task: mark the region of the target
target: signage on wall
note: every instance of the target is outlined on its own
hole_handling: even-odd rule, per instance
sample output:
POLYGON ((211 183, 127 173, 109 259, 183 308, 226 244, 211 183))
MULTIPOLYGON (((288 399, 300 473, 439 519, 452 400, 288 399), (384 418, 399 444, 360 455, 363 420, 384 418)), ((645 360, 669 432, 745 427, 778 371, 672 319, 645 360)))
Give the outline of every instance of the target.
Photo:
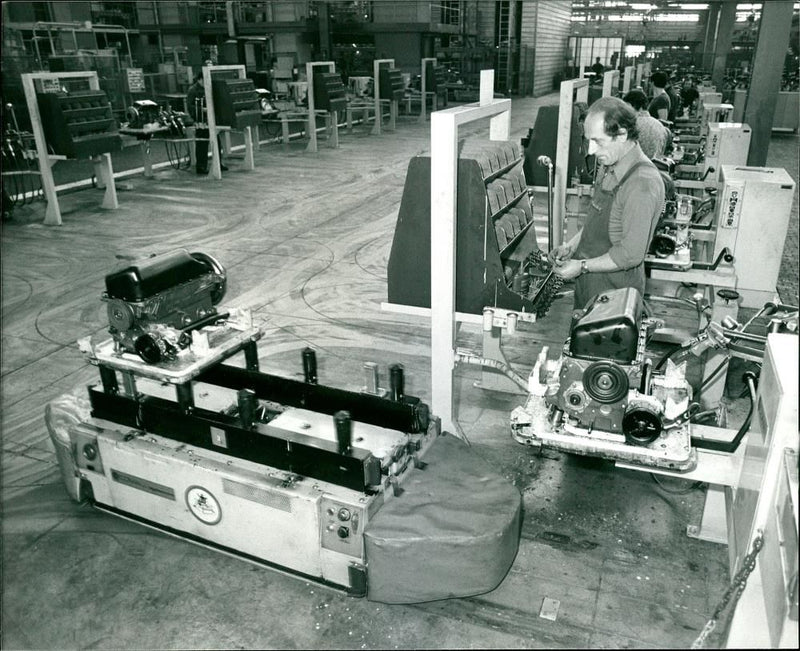
POLYGON ((146 92, 143 70, 142 68, 126 68, 128 91, 132 93, 146 92))

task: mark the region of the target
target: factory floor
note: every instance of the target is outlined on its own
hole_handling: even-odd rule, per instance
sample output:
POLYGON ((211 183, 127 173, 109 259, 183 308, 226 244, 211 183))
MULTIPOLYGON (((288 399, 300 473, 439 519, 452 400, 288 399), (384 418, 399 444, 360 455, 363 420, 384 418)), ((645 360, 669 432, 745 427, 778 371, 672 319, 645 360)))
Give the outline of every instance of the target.
MULTIPOLYGON (((617 468, 610 462, 523 447, 509 436, 509 414, 524 396, 475 388, 479 369, 456 367, 457 418, 473 449, 522 492, 525 511, 519 550, 507 577, 495 590, 478 596, 410 605, 388 605, 352 597, 175 539, 68 500, 44 422, 45 404, 64 393, 82 394, 99 376, 79 352, 76 340, 90 335, 97 341, 108 337, 106 309, 100 298, 106 274, 133 260, 183 247, 212 254, 228 268, 227 306, 249 307, 265 334, 258 346, 262 371, 302 379, 301 349, 316 349, 320 383, 355 390, 362 388, 364 362, 377 362, 385 387, 388 364, 404 364, 406 393, 431 401, 430 330, 427 320, 380 309, 387 296, 386 267, 409 159, 430 152, 430 123, 399 119, 396 131, 374 136, 362 125, 341 134, 339 149, 330 148, 322 137, 318 153, 305 153, 303 143, 263 146, 250 173, 235 156, 220 181, 166 168, 151 179, 133 176, 116 212, 100 209, 101 190, 75 192, 61 197, 62 227, 44 227, 42 203, 19 210, 2 227, 2 645, 3 649, 308 648, 388 649, 449 648, 681 648, 692 644, 722 596, 729 582, 727 546, 686 537, 686 526, 699 523, 705 491, 684 480, 665 478, 659 486, 648 473, 617 468), (544 598, 559 601, 555 620, 539 617, 544 598)), ((526 376, 542 343, 557 344, 567 336, 570 297, 558 300, 550 316, 505 342, 508 359, 526 376)), ((780 285, 783 301, 797 303, 797 190, 780 285)), ((518 141, 533 126, 536 108, 558 97, 513 99, 510 137, 518 141)), ((768 164, 798 175, 798 135, 773 136, 768 164)), ((465 324, 460 331, 458 345, 480 351, 480 329, 465 324)), ((485 127, 471 124, 462 134, 486 138, 485 127)), ((715 632, 708 645, 719 648, 722 638, 715 632)))

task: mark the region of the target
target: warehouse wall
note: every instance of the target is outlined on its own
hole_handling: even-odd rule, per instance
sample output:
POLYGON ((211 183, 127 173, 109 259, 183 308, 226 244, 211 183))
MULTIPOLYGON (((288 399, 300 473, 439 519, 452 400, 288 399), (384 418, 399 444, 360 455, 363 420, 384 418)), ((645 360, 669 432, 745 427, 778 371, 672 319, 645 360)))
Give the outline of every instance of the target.
MULTIPOLYGON (((533 87, 533 95, 538 96, 554 91, 554 77, 562 73, 565 61, 565 54, 571 30, 571 4, 560 0, 540 0, 534 5, 530 3, 523 3, 523 20, 535 20, 535 32, 532 40, 535 45, 535 73, 533 87)), ((524 34, 530 30, 523 22, 523 44, 529 45, 524 34)))
POLYGON ((650 22, 645 24, 641 22, 604 22, 588 24, 582 23, 572 23, 572 36, 599 37, 623 37, 628 42, 645 42, 649 44, 661 42, 676 43, 680 41, 697 41, 702 42, 705 36, 707 15, 702 12, 700 22, 692 23, 650 22))
POLYGON ((395 67, 413 74, 420 74, 420 63, 422 47, 422 36, 418 33, 375 33, 375 50, 377 58, 395 58, 395 67))
POLYGON ((477 30, 479 43, 495 46, 495 6, 496 4, 494 0, 479 0, 477 7, 477 30))

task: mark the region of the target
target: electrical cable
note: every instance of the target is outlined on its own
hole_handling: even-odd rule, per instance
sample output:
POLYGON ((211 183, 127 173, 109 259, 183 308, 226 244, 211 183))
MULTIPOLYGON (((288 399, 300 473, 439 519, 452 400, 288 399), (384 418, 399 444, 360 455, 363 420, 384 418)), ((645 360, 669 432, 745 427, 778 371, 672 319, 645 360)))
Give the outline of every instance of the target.
POLYGON ((757 400, 756 392, 757 382, 757 375, 751 371, 746 371, 742 377, 746 384, 749 393, 750 403, 749 411, 745 420, 735 436, 730 442, 691 438, 691 443, 695 448, 730 453, 734 452, 738 447, 742 439, 749 429, 757 400))
POLYGON ((715 379, 717 374, 730 362, 730 354, 729 352, 716 368, 703 381, 700 386, 697 390, 697 395, 702 395, 702 391, 715 379))

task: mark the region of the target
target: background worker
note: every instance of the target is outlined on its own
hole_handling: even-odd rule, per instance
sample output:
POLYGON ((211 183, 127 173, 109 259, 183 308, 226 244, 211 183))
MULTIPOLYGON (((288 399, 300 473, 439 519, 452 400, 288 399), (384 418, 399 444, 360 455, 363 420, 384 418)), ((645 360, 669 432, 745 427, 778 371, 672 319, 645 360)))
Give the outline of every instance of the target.
POLYGON ((672 139, 672 135, 668 128, 659 121, 651 116, 647 110, 648 100, 643 90, 635 89, 627 93, 623 98, 625 102, 632 106, 636 113, 637 140, 646 157, 652 159, 658 156, 665 155, 672 139))
POLYGON ((575 279, 574 308, 583 308, 591 298, 600 293, 616 288, 635 287, 643 296, 645 289, 644 258, 664 205, 665 188, 660 173, 642 151, 637 141, 636 113, 632 107, 619 98, 605 97, 593 102, 586 116, 583 131, 589 144, 589 154, 595 156, 600 168, 594 185, 592 199, 584 226, 570 241, 555 248, 548 255, 557 274, 567 279, 575 279))
MULTIPOLYGON (((208 151, 210 134, 207 124, 205 110, 205 90, 202 70, 195 74, 193 83, 187 93, 187 107, 189 114, 195 122, 195 151, 196 173, 200 175, 208 174, 208 151)), ((220 162, 221 171, 225 171, 229 168, 220 162)), ((221 153, 221 144, 217 138, 221 153)))
POLYGON ((669 120, 669 115, 671 107, 669 96, 665 88, 668 81, 667 75, 661 71, 657 71, 651 76, 651 80, 653 88, 653 97, 648 106, 648 111, 653 118, 664 120, 669 120))
POLYGON ((603 76, 605 69, 601 62, 600 57, 596 57, 595 63, 592 65, 591 69, 595 74, 595 80, 598 78, 603 76))

